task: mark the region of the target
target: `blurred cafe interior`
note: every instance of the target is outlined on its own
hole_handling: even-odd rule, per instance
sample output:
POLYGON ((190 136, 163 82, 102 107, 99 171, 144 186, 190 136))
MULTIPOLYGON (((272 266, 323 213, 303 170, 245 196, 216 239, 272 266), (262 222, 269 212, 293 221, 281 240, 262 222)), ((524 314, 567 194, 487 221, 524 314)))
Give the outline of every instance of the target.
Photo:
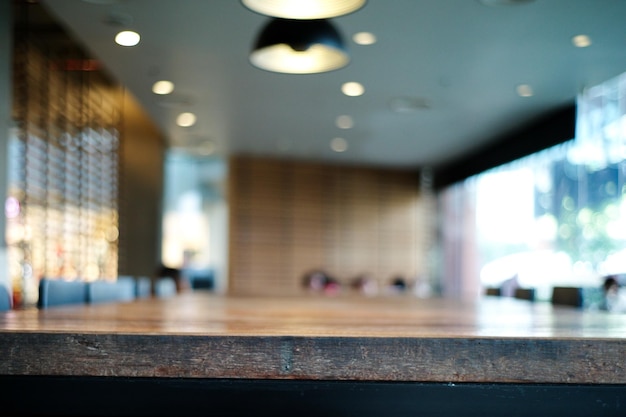
MULTIPOLYGON (((606 309, 604 282, 614 277, 618 295, 626 283, 626 24, 626 2, 611 0, 368 0, 360 9, 305 28, 307 21, 275 20, 247 6, 253 1, 93 0, 15 0, 0 2, 0 195, 5 203, 0 225, 0 282, 15 309, 37 306, 42 280, 87 281, 148 280, 152 293, 205 290, 232 295, 342 295, 469 298, 496 296, 526 297, 541 302, 554 301, 556 288, 575 288, 577 308, 606 309), (284 23, 303 24, 301 43, 321 42, 315 58, 329 59, 327 67, 311 67, 272 44, 284 23), (119 39, 120 32, 136 39, 119 39)), ((618 296, 610 307, 622 312, 618 296)))

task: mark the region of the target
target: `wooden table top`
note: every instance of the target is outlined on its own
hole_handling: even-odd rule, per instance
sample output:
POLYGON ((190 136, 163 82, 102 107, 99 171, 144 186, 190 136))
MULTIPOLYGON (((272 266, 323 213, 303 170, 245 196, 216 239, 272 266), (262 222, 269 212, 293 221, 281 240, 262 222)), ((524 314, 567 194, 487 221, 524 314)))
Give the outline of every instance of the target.
POLYGON ((626 315, 552 307, 548 304, 492 297, 472 303, 440 299, 423 300, 405 296, 381 298, 332 297, 266 298, 222 297, 200 292, 182 294, 170 299, 154 299, 125 303, 78 306, 0 313, 0 375, 40 375, 339 380, 366 381, 477 382, 626 384, 626 315))

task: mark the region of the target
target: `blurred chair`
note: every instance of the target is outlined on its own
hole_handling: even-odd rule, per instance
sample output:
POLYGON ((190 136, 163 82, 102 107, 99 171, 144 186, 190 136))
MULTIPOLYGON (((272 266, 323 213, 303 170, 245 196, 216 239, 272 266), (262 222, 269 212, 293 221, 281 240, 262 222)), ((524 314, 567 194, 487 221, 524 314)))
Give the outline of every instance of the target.
POLYGON ((190 277, 190 285, 193 290, 214 290, 214 278, 212 273, 207 273, 205 274, 197 275, 190 277))
POLYGON ((73 304, 87 303, 87 283, 80 281, 68 281, 57 279, 42 278, 39 284, 39 294, 38 307, 42 309, 57 306, 73 304))
POLYGON ((136 279, 136 283, 135 294, 136 298, 148 298, 152 296, 152 282, 150 278, 146 277, 139 277, 136 279))
POLYGON ((0 312, 7 311, 11 309, 12 307, 12 300, 11 293, 6 286, 0 284, 0 312))
POLYGON ((156 280, 154 288, 154 292, 156 297, 161 298, 165 298, 170 297, 176 295, 177 291, 176 284, 175 280, 173 278, 165 277, 161 277, 156 280))
POLYGON ((87 284, 87 301, 92 304, 112 302, 132 301, 135 297, 134 281, 132 277, 122 277, 120 280, 112 282, 106 281, 95 281, 87 284))
POLYGON ((531 301, 535 301, 535 289, 533 288, 515 288, 514 298, 518 299, 531 301))
POLYGON ((137 281, 134 277, 130 276, 118 276, 116 283, 119 288, 119 301, 132 301, 137 297, 136 290, 137 285, 137 281))
POLYGON ((572 307, 582 308, 583 304, 583 292, 582 288, 578 287, 554 287, 552 293, 552 304, 555 305, 571 306, 572 307))
POLYGON ((488 287, 487 289, 486 287, 485 294, 488 296, 499 296, 501 295, 501 291, 500 288, 492 287, 488 287))
POLYGON ((119 287, 112 282, 102 281, 95 281, 87 283, 87 302, 93 304, 111 302, 118 301, 119 295, 119 287))

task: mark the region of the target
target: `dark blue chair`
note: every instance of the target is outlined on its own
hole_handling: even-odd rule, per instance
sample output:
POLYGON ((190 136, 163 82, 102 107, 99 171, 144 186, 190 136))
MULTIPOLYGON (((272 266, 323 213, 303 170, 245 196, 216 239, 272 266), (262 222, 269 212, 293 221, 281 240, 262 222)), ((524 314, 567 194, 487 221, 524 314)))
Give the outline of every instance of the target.
POLYGON ((7 311, 11 309, 12 307, 12 299, 11 294, 7 287, 1 284, 0 285, 0 312, 7 311))
POLYGON ((190 285, 193 290, 214 290, 214 276, 212 272, 208 271, 207 273, 194 275, 190 277, 190 285))
POLYGON ((57 306, 86 303, 87 301, 87 283, 80 281, 67 281, 59 279, 42 278, 39 284, 39 294, 38 307, 42 309, 57 306))

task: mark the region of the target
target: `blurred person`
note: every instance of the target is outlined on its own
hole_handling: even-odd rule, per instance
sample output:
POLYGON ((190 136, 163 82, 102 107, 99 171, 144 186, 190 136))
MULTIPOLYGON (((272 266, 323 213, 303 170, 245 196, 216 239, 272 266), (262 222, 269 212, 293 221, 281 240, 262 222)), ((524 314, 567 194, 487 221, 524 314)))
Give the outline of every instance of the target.
POLYGON ((183 292, 189 289, 190 285, 188 279, 184 275, 180 269, 176 268, 169 267, 165 265, 161 264, 158 268, 156 274, 156 279, 163 278, 170 278, 174 280, 176 287, 176 292, 179 293, 183 292))
POLYGON ((621 313, 626 313, 626 294, 620 286, 616 277, 611 275, 606 277, 603 284, 603 291, 604 297, 602 309, 612 312, 621 313))
POLYGON ((520 288, 518 277, 518 273, 509 278, 503 281, 500 287, 500 295, 504 297, 514 297, 517 289, 520 288))
POLYGON ((369 274, 361 274, 353 279, 350 284, 351 288, 361 294, 367 296, 374 296, 378 294, 378 284, 376 280, 372 278, 369 274))
POLYGON ((310 292, 315 293, 321 293, 325 295, 337 295, 341 290, 341 285, 337 280, 321 270, 314 270, 304 275, 303 283, 304 287, 310 292))
POLYGON ((408 289, 408 285, 404 277, 400 276, 393 277, 389 285, 389 291, 394 294, 401 294, 405 293, 408 289))

